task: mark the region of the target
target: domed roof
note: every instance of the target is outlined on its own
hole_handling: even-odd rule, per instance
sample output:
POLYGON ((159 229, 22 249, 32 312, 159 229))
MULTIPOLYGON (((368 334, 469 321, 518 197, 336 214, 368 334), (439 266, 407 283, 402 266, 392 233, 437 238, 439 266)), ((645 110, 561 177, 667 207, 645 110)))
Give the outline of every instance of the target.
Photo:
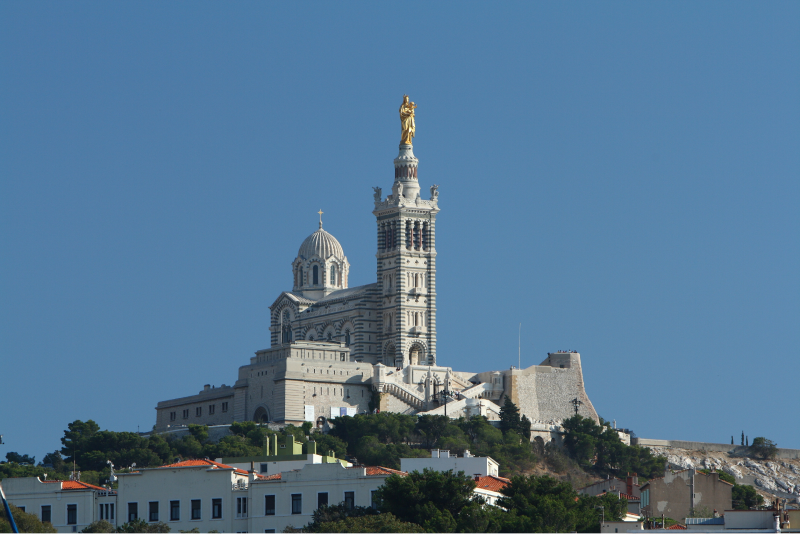
POLYGON ((331 255, 342 261, 345 257, 342 247, 336 238, 326 231, 320 225, 319 229, 304 240, 298 252, 298 256, 308 259, 315 255, 323 259, 328 259, 331 255))

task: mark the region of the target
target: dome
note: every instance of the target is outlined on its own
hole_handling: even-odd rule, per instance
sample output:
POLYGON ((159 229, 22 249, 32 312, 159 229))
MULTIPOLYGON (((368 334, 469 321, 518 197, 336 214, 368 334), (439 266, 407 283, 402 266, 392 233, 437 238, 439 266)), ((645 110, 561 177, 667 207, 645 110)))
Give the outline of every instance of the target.
POLYGON ((305 239, 299 249, 298 256, 303 258, 308 259, 316 255, 323 259, 327 259, 332 256, 340 260, 346 259, 341 246, 337 239, 321 228, 305 239))

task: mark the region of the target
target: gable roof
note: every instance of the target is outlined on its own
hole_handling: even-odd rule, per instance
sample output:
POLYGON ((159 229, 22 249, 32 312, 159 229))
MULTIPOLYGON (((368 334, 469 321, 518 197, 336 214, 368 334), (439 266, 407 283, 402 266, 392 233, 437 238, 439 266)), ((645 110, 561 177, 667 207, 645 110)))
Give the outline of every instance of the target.
POLYGON ((483 489, 491 491, 498 492, 512 482, 509 479, 492 475, 488 476, 482 476, 475 480, 476 485, 476 489, 483 489))
POLYGON ((81 490, 88 489, 104 491, 114 491, 106 488, 79 481, 70 481, 50 480, 46 480, 42 483, 49 484, 53 484, 58 483, 62 484, 61 489, 64 490, 81 490))
MULTIPOLYGON (((212 469, 227 469, 234 470, 237 474, 244 475, 248 475, 247 471, 207 459, 191 459, 158 467, 157 469, 169 468, 192 467, 208 467, 212 469)), ((256 477, 262 478, 260 474, 256 477)))

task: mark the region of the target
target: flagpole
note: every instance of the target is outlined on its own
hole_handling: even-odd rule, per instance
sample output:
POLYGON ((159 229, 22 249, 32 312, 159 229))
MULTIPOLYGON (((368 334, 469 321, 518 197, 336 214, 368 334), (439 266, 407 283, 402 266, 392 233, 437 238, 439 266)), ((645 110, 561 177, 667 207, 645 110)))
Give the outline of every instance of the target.
POLYGON ((13 533, 19 533, 19 532, 8 503, 1 484, 0 485, 0 498, 2 498, 3 505, 7 516, 9 520, 13 533))

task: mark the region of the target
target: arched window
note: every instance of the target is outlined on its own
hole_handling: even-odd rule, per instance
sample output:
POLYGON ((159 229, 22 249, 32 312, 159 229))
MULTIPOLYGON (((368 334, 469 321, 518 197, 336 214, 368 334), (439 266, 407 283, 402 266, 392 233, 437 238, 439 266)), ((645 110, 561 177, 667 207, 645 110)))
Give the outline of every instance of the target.
POLYGON ((350 330, 346 330, 345 333, 345 345, 349 347, 351 342, 350 330))
POLYGON ((298 287, 303 287, 304 281, 304 271, 302 267, 300 267, 299 270, 299 278, 298 287))
POLYGON ((336 285, 336 270, 335 266, 331 266, 330 275, 330 284, 332 285, 336 285))
POLYGON ((317 265, 314 265, 312 271, 313 285, 318 285, 319 283, 318 278, 319 280, 319 270, 317 265))
POLYGON ((330 332, 328 332, 327 337, 327 341, 330 342, 332 341, 332 333, 330 332))

